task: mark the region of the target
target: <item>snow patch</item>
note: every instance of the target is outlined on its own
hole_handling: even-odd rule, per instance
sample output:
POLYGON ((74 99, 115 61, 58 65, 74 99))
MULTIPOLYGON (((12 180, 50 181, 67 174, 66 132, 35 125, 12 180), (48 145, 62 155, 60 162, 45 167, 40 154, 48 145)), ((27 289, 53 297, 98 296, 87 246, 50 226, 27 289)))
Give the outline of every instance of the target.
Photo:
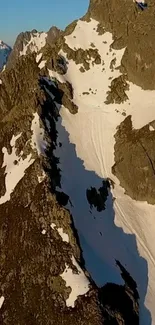
POLYGON ((78 274, 73 273, 73 271, 66 263, 64 272, 60 275, 65 282, 66 282, 66 286, 71 288, 72 291, 71 292, 67 300, 66 301, 66 306, 74 308, 75 306, 75 302, 79 295, 85 295, 89 290, 89 281, 80 267, 73 256, 72 257, 72 261, 73 265, 77 268, 78 274))
POLYGON ((0 309, 1 309, 5 299, 4 296, 1 296, 0 299, 0 309))
POLYGON ((44 54, 41 53, 37 54, 36 59, 36 63, 38 63, 42 57, 42 55, 44 54))
MULTIPOLYGON (((68 234, 63 231, 63 228, 57 228, 56 231, 57 230, 63 241, 64 242, 70 243, 69 242, 69 238, 68 234)), ((54 231, 55 229, 56 228, 56 224, 54 223, 53 223, 52 222, 51 227, 54 231)))
POLYGON ((31 143, 32 147, 35 151, 37 150, 38 155, 46 153, 45 152, 45 150, 47 146, 47 144, 44 140, 44 129, 40 127, 40 119, 38 114, 37 112, 33 114, 34 118, 33 117, 31 128, 32 134, 31 143))
POLYGON ((151 125, 149 125, 149 130, 151 131, 155 131, 154 127, 151 125))
POLYGON ((52 229, 54 230, 56 226, 56 224, 54 223, 52 223, 51 226, 52 229))
POLYGON ((47 60, 42 60, 38 66, 41 70, 42 69, 45 67, 46 61, 47 60))
POLYGON ((64 242, 70 243, 69 242, 69 238, 68 234, 63 231, 63 228, 58 228, 57 230, 63 241, 64 242))
POLYGON ((15 145, 17 140, 21 135, 21 133, 16 136, 13 135, 10 144, 12 148, 12 153, 10 154, 8 153, 7 148, 3 147, 2 151, 4 155, 2 168, 5 167, 5 183, 6 191, 5 195, 1 196, 0 199, 0 204, 2 204, 10 200, 10 196, 16 186, 20 180, 24 177, 25 173, 25 170, 34 162, 34 158, 33 160, 30 153, 23 161, 22 157, 22 153, 21 151, 18 157, 16 154, 16 150, 15 145))
POLYGON ((65 82, 64 76, 59 74, 58 72, 48 69, 48 73, 50 78, 55 79, 56 79, 61 83, 65 82))

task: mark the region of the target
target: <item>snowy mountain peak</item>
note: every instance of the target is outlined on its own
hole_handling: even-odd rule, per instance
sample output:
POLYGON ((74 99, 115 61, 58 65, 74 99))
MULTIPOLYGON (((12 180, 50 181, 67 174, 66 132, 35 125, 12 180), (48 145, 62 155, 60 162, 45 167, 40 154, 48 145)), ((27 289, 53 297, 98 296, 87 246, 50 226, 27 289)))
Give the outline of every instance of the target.
POLYGON ((7 61, 12 49, 11 48, 10 46, 9 46, 1 40, 0 41, 0 70, 3 68, 7 61))

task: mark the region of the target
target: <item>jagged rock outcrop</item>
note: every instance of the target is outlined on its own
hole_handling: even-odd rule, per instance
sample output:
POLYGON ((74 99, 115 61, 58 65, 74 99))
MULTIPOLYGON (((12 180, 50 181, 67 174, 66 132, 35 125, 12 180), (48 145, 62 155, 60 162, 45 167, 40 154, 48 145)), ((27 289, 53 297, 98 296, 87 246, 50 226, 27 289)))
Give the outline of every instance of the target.
POLYGON ((53 46, 54 42, 57 40, 61 33, 61 30, 56 27, 57 26, 52 26, 48 32, 47 35, 47 43, 51 46, 53 46))

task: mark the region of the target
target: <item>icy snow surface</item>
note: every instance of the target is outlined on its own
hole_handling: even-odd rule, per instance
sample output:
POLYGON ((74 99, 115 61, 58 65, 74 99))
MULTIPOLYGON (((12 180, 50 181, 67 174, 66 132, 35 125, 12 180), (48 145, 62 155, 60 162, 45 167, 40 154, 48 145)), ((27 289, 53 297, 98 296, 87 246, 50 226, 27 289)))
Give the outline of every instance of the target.
POLYGON ((28 48, 31 52, 36 52, 36 53, 42 49, 40 48, 43 48, 44 47, 46 43, 47 33, 41 33, 37 32, 31 35, 31 37, 30 42, 29 40, 25 46, 23 43, 23 49, 24 50, 20 51, 20 56, 24 55, 28 54, 27 53, 28 48))
MULTIPOLYGON (((66 76, 57 76, 61 82, 70 81, 74 90, 74 101, 78 106, 78 113, 74 115, 70 114, 69 110, 62 106, 60 113, 61 117, 57 125, 58 139, 62 144, 61 148, 57 147, 55 154, 60 158, 60 167, 62 171, 62 188, 70 197, 73 206, 69 207, 75 220, 75 224, 79 233, 86 264, 96 282, 100 285, 109 281, 119 283, 123 283, 115 263, 115 259, 119 260, 137 283, 140 296, 140 325, 146 325, 155 324, 155 312, 154 308, 155 296, 155 206, 147 204, 147 202, 136 202, 124 193, 124 189, 120 187, 118 179, 112 173, 111 169, 114 164, 114 149, 116 128, 125 118, 122 113, 132 116, 133 127, 137 129, 142 127, 155 119, 155 91, 144 91, 136 85, 129 83, 129 89, 126 93, 129 99, 122 105, 114 104, 106 105, 105 102, 111 81, 120 75, 120 71, 115 69, 119 66, 125 49, 119 50, 109 49, 113 41, 111 34, 107 32, 103 35, 98 35, 96 30, 98 22, 91 20, 91 22, 79 21, 73 33, 64 39, 71 49, 90 48, 92 42, 98 50, 104 65, 91 65, 91 69, 81 74, 79 69, 81 65, 76 65, 73 59, 69 61, 66 76), (94 208, 91 210, 86 198, 86 189, 92 186, 100 187, 102 180, 107 177, 111 178, 115 182, 115 186, 109 195, 106 204, 106 209, 100 213, 94 208), (116 57, 116 62, 113 72, 110 67, 110 63, 116 57), (93 95, 90 88, 97 93, 93 95), (89 95, 84 95, 83 92, 89 92, 89 95)), ((57 77, 56 72, 50 71, 50 77, 57 77)), ((60 54, 66 56, 61 50, 60 54)))
POLYGON ((82 270, 76 261, 73 255, 72 258, 72 262, 77 269, 78 273, 78 274, 73 273, 73 271, 74 270, 70 269, 68 265, 65 265, 66 267, 63 273, 60 275, 66 283, 66 286, 71 288, 71 292, 66 302, 67 307, 73 307, 75 306, 75 302, 79 295, 83 295, 87 293, 89 290, 89 282, 87 278, 82 270))

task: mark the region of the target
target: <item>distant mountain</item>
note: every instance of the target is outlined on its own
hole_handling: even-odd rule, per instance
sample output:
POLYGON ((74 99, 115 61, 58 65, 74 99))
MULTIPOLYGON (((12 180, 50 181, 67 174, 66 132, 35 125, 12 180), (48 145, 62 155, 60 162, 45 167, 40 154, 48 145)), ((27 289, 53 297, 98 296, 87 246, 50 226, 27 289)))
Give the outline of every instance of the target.
POLYGON ((8 58, 10 54, 12 49, 11 48, 11 47, 6 44, 2 41, 0 39, 0 71, 6 63, 8 58))

